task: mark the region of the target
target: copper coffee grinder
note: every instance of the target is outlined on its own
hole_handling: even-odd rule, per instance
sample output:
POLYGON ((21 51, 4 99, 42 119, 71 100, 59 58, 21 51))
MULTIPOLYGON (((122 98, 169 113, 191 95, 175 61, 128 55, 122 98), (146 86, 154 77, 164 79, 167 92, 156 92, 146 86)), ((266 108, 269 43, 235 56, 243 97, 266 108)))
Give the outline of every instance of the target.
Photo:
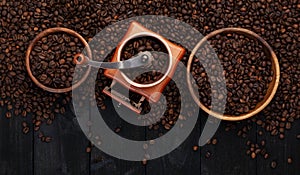
POLYGON ((47 29, 39 34, 32 42, 29 46, 26 55, 26 68, 33 82, 41 88, 48 91, 56 93, 64 93, 78 87, 87 77, 91 69, 91 67, 102 68, 106 69, 104 75, 114 80, 111 85, 104 88, 103 93, 135 112, 139 114, 142 112, 141 105, 147 99, 151 104, 159 101, 161 93, 170 81, 176 69, 177 64, 182 58, 185 53, 185 49, 169 41, 160 35, 146 28, 133 20, 129 26, 127 32, 117 46, 114 54, 110 62, 101 62, 93 61, 92 58, 91 50, 88 44, 81 35, 72 30, 60 27, 47 29), (89 66, 82 79, 71 87, 61 89, 48 87, 39 82, 33 75, 30 66, 30 55, 33 48, 37 41, 43 37, 56 32, 64 32, 79 38, 82 43, 84 44, 87 49, 87 56, 80 53, 75 55, 73 61, 78 65, 89 66), (130 69, 148 65, 151 64, 154 59, 150 51, 141 52, 129 59, 121 62, 121 53, 127 43, 131 40, 139 37, 152 37, 160 41, 166 49, 168 53, 168 64, 167 69, 163 76, 155 82, 148 84, 141 84, 133 81, 122 72, 123 69, 130 69), (137 103, 131 104, 129 99, 120 93, 112 89, 117 83, 130 90, 142 96, 137 103))

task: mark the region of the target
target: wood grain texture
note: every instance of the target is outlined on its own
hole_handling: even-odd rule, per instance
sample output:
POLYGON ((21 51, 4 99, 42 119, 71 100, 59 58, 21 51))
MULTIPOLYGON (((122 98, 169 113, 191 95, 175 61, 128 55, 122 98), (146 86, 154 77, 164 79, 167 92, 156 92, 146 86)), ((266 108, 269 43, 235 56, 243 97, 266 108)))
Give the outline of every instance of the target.
MULTIPOLYGON (((4 115, 6 111, 0 108, 1 117, 0 120, 0 175, 29 175, 33 174, 38 175, 51 175, 55 174, 62 175, 87 175, 91 174, 96 175, 111 175, 118 174, 134 175, 153 174, 157 175, 164 174, 184 174, 191 175, 195 174, 214 175, 238 175, 242 174, 251 175, 298 175, 300 171, 300 140, 295 139, 300 129, 300 122, 296 121, 293 125, 292 129, 286 132, 284 140, 278 140, 280 138, 272 136, 268 133, 264 133, 262 137, 256 134, 261 128, 255 126, 250 131, 247 138, 243 138, 237 137, 237 129, 225 133, 226 122, 222 122, 217 132, 214 137, 218 140, 218 145, 206 145, 195 152, 191 148, 198 143, 201 127, 205 122, 205 117, 200 117, 201 119, 189 137, 182 145, 168 155, 154 160, 148 161, 146 166, 142 165, 141 162, 134 162, 121 160, 106 154, 95 148, 92 151, 91 155, 85 152, 88 141, 76 123, 73 113, 68 109, 66 115, 58 115, 53 125, 41 127, 44 133, 54 137, 52 143, 42 143, 38 138, 36 132, 34 138, 31 131, 28 135, 23 135, 21 124, 23 120, 29 120, 30 116, 25 119, 13 116, 11 119, 6 119, 4 115), (259 155, 255 161, 245 154, 247 149, 246 142, 248 140, 258 141, 266 140, 266 147, 271 156, 266 160, 259 155), (276 169, 269 167, 272 160, 278 161, 276 169), (211 158, 205 158, 206 150, 211 152, 211 158), (292 157, 293 161, 291 165, 287 163, 287 157, 292 157)), ((138 129, 127 126, 120 120, 112 119, 109 124, 113 127, 122 127, 120 134, 124 137, 129 137, 133 135, 135 139, 145 137, 144 132, 138 129)), ((115 114, 109 106, 106 112, 108 118, 115 114)), ((237 128, 246 124, 242 122, 235 124, 237 128)))
POLYGON ((44 175, 51 175, 55 174, 64 175, 89 175, 89 154, 85 152, 88 141, 80 129, 74 116, 70 109, 67 109, 66 115, 58 115, 52 125, 48 126, 43 126, 42 131, 46 135, 52 136, 53 140, 49 143, 41 142, 37 135, 34 138, 34 174, 37 175, 43 174, 44 175))
POLYGON ((7 175, 31 175, 33 171, 33 165, 32 167, 33 160, 32 151, 33 153, 32 143, 33 145, 32 138, 32 131, 25 136, 22 132, 22 121, 25 120, 18 116, 13 115, 11 119, 7 119, 5 116, 6 110, 0 108, 0 126, 1 130, 0 135, 0 174, 7 175))
MULTIPOLYGON (((118 159, 106 154, 98 149, 99 148, 94 147, 92 151, 91 158, 91 175, 117 175, 121 174, 132 175, 137 174, 141 175, 145 174, 145 167, 139 162, 131 161, 127 161, 118 159)), ((113 130, 117 128, 121 129, 118 134, 123 137, 134 140, 144 140, 145 136, 143 127, 135 127, 121 119, 117 113, 116 113, 111 100, 106 100, 107 110, 101 111, 103 118, 108 126, 113 130)), ((120 149, 122 149, 122 145, 120 145, 120 149)))
MULTIPOLYGON (((196 151, 196 152, 192 149, 194 145, 198 145, 198 142, 200 134, 200 121, 199 119, 192 132, 186 140, 177 148, 168 154, 160 158, 148 161, 146 168, 146 174, 152 175, 153 174, 157 175, 170 174, 174 175, 189 174, 199 174, 201 173, 200 162, 200 150, 196 151)), ((158 136, 153 132, 149 132, 148 130, 147 135, 147 139, 152 139, 156 136, 158 136)))
POLYGON ((242 175, 240 174, 247 175, 256 175, 256 161, 251 159, 246 153, 247 148, 246 143, 247 140, 256 140, 256 128, 252 128, 246 138, 238 138, 237 133, 238 128, 244 125, 246 121, 242 121, 240 124, 235 123, 236 127, 237 128, 225 133, 226 124, 231 122, 222 122, 217 132, 213 138, 217 138, 218 142, 217 145, 206 145, 201 148, 201 169, 205 175, 242 175), (212 155, 208 158, 205 156, 208 150, 212 155))
POLYGON ((278 136, 272 136, 271 137, 269 133, 265 133, 263 136, 259 136, 260 140, 266 140, 266 146, 267 150, 270 154, 270 157, 266 160, 262 158, 259 158, 257 162, 257 173, 258 175, 262 174, 283 175, 298 175, 300 172, 300 140, 297 140, 296 137, 300 130, 300 121, 296 121, 293 124, 292 130, 286 131, 284 140, 280 140, 278 136), (272 161, 276 161, 278 166, 274 169, 272 169, 270 165, 272 161), (293 160, 292 164, 288 164, 287 160, 290 156, 293 160))

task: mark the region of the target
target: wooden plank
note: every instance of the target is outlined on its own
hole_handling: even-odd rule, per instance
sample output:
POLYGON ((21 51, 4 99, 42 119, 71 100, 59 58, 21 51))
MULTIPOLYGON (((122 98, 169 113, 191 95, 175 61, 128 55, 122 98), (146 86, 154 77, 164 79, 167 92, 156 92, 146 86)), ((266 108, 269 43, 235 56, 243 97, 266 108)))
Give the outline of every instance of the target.
POLYGON ((45 143, 40 140, 36 135, 34 141, 34 174, 38 175, 43 174, 68 174, 77 175, 89 174, 89 160, 90 154, 85 152, 87 146, 89 142, 85 137, 78 125, 74 115, 68 106, 64 115, 57 115, 52 125, 48 126, 43 126, 41 131, 46 135, 52 136, 53 140, 49 143, 45 143))
MULTIPOLYGON (((201 115, 198 115, 199 108, 197 106, 189 95, 190 95, 189 91, 185 91, 189 87, 184 83, 177 83, 176 86, 181 96, 182 97, 186 97, 180 99, 181 104, 180 113, 181 116, 178 118, 174 126, 170 130, 166 131, 164 127, 159 127, 159 131, 155 132, 147 130, 147 140, 159 138, 159 132, 167 135, 171 134, 173 135, 171 139, 164 141, 168 142, 164 149, 168 146, 172 149, 172 145, 176 147, 173 151, 159 158, 152 160, 148 161, 146 168, 146 174, 201 174, 201 168, 200 150, 196 151, 193 151, 193 146, 197 146, 199 142, 200 131, 201 127, 201 115), (183 142, 178 146, 178 141, 183 142), (177 130, 176 126, 179 126, 178 130, 177 130)), ((178 75, 172 80, 176 81, 180 76, 180 69, 173 75, 178 75)), ((167 103, 172 103, 173 98, 169 98, 172 96, 166 96, 167 103)), ((157 151, 161 150, 161 146, 158 147, 154 147, 158 150, 157 151)), ((159 143, 155 142, 152 147, 159 143)), ((167 109, 169 113, 170 109, 167 109)), ((163 135, 160 139, 162 139, 163 135)))
POLYGON ((11 119, 7 119, 5 116, 6 110, 0 108, 0 126, 1 130, 0 135, 0 174, 19 175, 19 174, 26 175, 31 175, 33 171, 33 159, 32 152, 33 154, 32 142, 33 136, 31 132, 26 135, 23 134, 22 129, 22 122, 30 117, 23 119, 22 117, 13 115, 11 119))
MULTIPOLYGON (((222 122, 217 132, 214 137, 219 142, 215 145, 210 144, 205 146, 201 148, 201 169, 204 175, 210 175, 220 174, 225 175, 241 175, 239 174, 248 175, 256 175, 256 160, 251 160, 250 156, 246 155, 247 146, 246 145, 247 140, 256 140, 256 128, 254 124, 253 127, 248 133, 245 139, 237 136, 238 129, 246 125, 247 121, 241 121, 240 123, 234 122, 236 123, 222 121, 222 122), (228 123, 236 127, 236 129, 226 132, 225 131, 226 126, 228 123), (211 154, 209 158, 206 157, 207 151, 211 154)), ((202 120, 202 124, 206 123, 202 120)))
POLYGON ((300 121, 298 120, 293 123, 293 126, 291 130, 287 131, 286 131, 284 140, 280 140, 277 136, 272 136, 268 133, 264 133, 264 135, 259 137, 259 140, 265 140, 266 142, 266 148, 270 155, 268 159, 266 160, 262 158, 258 158, 258 165, 257 174, 270 174, 279 175, 283 174, 290 175, 299 174, 300 170, 300 140, 297 140, 296 137, 300 132, 300 121), (276 161, 278 166, 274 169, 270 166, 272 161, 276 161), (292 159, 292 164, 288 164, 287 160, 290 156, 292 159))
POLYGON ((297 140, 296 138, 300 133, 300 122, 298 119, 297 121, 293 123, 293 127, 291 130, 287 131, 285 135, 284 146, 285 148, 283 160, 284 160, 284 167, 283 172, 285 172, 287 174, 299 174, 300 170, 300 139, 297 140), (292 162, 291 164, 287 163, 287 159, 290 157, 292 158, 292 162))
POLYGON ((95 147, 92 151, 91 162, 91 174, 94 175, 99 175, 99 174, 103 175, 122 174, 131 175, 136 174, 143 175, 145 172, 145 167, 139 162, 130 161, 122 160, 118 159, 106 154, 95 147))
MULTIPOLYGON (((91 175, 97 175, 102 174, 100 175, 124 174, 128 175, 135 174, 143 175, 145 171, 145 167, 139 162, 122 160, 106 154, 97 148, 95 146, 92 151, 91 158, 91 175)), ((108 126, 113 130, 117 128, 122 128, 118 134, 125 138, 133 140, 143 140, 145 136, 143 127, 136 127, 128 123, 123 120, 121 120, 117 113, 116 113, 111 100, 106 100, 107 108, 103 111, 101 111, 103 118, 108 126)), ((120 145, 120 149, 122 149, 122 145, 120 145)))
MULTIPOLYGON (((200 151, 193 151, 193 146, 198 145, 199 138, 200 134, 200 120, 198 120, 192 132, 186 140, 177 148, 168 154, 160 158, 148 161, 148 162, 146 166, 146 174, 150 174, 148 175, 154 174, 158 175, 163 174, 201 174, 200 163, 201 165, 200 158, 200 151)), ((154 133, 156 132, 149 132, 148 130, 147 135, 147 140, 152 139, 156 137, 158 135, 154 133)))

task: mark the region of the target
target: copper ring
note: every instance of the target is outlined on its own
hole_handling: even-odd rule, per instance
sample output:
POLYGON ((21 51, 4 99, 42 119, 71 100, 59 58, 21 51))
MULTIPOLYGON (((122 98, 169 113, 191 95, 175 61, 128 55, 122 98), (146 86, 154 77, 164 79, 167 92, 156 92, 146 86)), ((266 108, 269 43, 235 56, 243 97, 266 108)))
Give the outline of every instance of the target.
POLYGON ((166 48, 169 55, 169 61, 167 70, 162 77, 158 80, 152 83, 148 84, 143 84, 137 83, 133 81, 122 72, 121 73, 121 74, 123 77, 129 84, 139 88, 147 88, 155 86, 159 84, 165 79, 168 77, 172 67, 173 57, 170 46, 168 44, 162 37, 154 33, 146 32, 141 32, 134 34, 125 39, 119 47, 119 49, 117 55, 117 61, 121 61, 121 53, 123 50, 123 49, 127 42, 128 42, 132 39, 140 37, 147 36, 153 37, 157 39, 161 42, 163 43, 163 44, 166 48))
POLYGON ((212 32, 207 35, 202 39, 199 42, 195 47, 192 52, 189 58, 187 66, 187 81, 189 90, 194 100, 202 110, 203 110, 210 115, 223 120, 234 121, 236 121, 246 119, 258 113, 266 107, 270 102, 274 96, 278 87, 279 83, 280 75, 280 69, 277 57, 273 50, 267 42, 257 34, 249 30, 241 28, 224 28, 212 32), (273 78, 269 85, 267 92, 263 100, 257 104, 255 108, 247 113, 238 116, 222 114, 213 111, 209 109, 203 104, 202 104, 197 96, 195 91, 193 90, 190 78, 190 73, 192 61, 195 54, 200 47, 201 46, 209 39, 221 33, 237 33, 241 34, 258 41, 263 45, 264 50, 268 57, 271 57, 273 74, 273 78))
POLYGON ((30 56, 31 52, 38 40, 39 40, 45 36, 49 35, 50 34, 60 32, 64 32, 69 34, 80 39, 80 41, 84 44, 87 49, 87 53, 89 58, 91 59, 92 57, 92 53, 90 48, 88 44, 84 38, 81 35, 74 31, 69 29, 60 27, 55 27, 57 28, 50 28, 39 33, 30 44, 27 50, 26 55, 26 68, 28 73, 30 77, 36 85, 45 90, 50 92, 57 93, 64 93, 76 88, 82 84, 86 79, 91 70, 91 67, 89 66, 86 72, 80 80, 76 83, 70 87, 64 88, 52 88, 44 85, 40 82, 34 77, 30 68, 30 56))

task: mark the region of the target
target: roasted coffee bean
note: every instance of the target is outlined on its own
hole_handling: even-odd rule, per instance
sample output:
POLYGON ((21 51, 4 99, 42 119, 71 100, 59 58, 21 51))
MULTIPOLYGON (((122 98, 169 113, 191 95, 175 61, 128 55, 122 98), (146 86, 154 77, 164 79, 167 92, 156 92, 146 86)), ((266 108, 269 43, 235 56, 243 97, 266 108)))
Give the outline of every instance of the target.
POLYGON ((216 145, 217 143, 217 139, 213 139, 212 142, 213 145, 216 145))
POLYGON ((34 131, 39 131, 40 129, 40 127, 39 126, 35 126, 34 129, 34 131))
POLYGON ((22 126, 25 127, 29 126, 28 125, 28 123, 24 121, 23 123, 22 121, 22 126))
POLYGON ((7 118, 11 118, 12 116, 11 112, 6 112, 5 117, 7 118))
POLYGON ((276 161, 272 161, 270 167, 271 165, 271 168, 275 169, 277 166, 277 162, 276 161))
POLYGON ((24 134, 27 134, 30 130, 30 128, 28 127, 24 127, 22 131, 23 131, 24 134))
POLYGON ((119 133, 121 130, 120 126, 119 128, 118 126, 115 130, 116 133, 119 133))
POLYGON ((49 137, 49 136, 45 138, 45 142, 49 143, 52 139, 52 137, 49 137))
POLYGON ((154 140, 150 140, 149 143, 151 145, 155 144, 155 141, 154 140))
POLYGON ((208 150, 205 155, 205 159, 206 157, 207 159, 211 157, 211 154, 208 150))
POLYGON ((251 153, 251 158, 254 159, 256 158, 256 153, 254 152, 251 153))
POLYGON ((143 147, 144 150, 148 149, 148 144, 144 144, 143 147))
POLYGON ((143 165, 146 165, 147 163, 147 159, 143 159, 142 162, 143 165))
POLYGON ((269 158, 269 154, 265 154, 264 157, 264 159, 268 159, 269 158))
POLYGON ((199 147, 200 146, 195 146, 197 145, 193 146, 193 151, 197 151, 199 147))
POLYGON ((40 126, 41 125, 41 121, 36 121, 35 124, 35 126, 40 126))
POLYGON ((292 162, 293 162, 291 157, 289 157, 287 161, 289 163, 287 164, 292 164, 292 162))
POLYGON ((87 153, 90 153, 91 151, 91 147, 87 147, 86 150, 87 153))

